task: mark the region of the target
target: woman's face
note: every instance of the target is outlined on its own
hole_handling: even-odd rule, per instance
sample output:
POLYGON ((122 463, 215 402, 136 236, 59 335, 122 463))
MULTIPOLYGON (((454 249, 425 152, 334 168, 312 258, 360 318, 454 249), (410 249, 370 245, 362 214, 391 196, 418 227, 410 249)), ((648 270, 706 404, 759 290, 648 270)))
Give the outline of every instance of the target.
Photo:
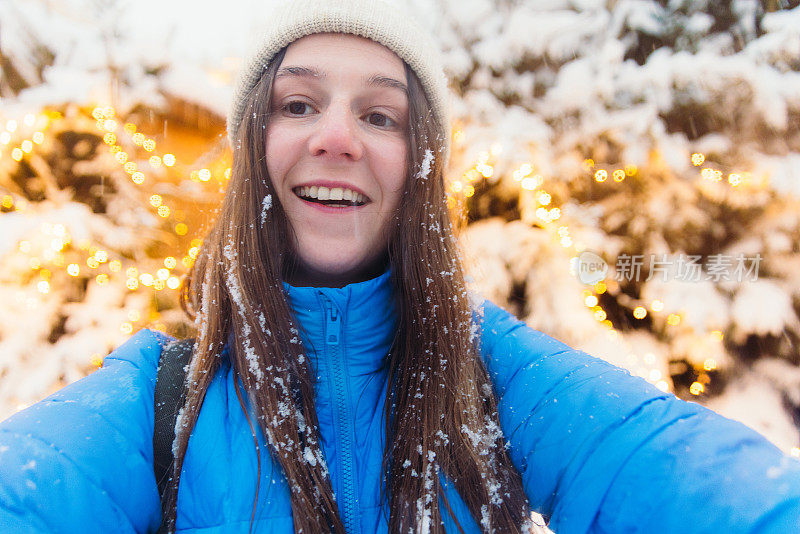
POLYGON ((301 263, 289 282, 298 285, 339 286, 380 275, 386 250, 386 235, 397 209, 406 178, 408 97, 404 64, 396 54, 376 42, 352 35, 326 33, 306 36, 290 44, 276 74, 266 135, 266 163, 273 186, 297 238, 294 249, 301 263))

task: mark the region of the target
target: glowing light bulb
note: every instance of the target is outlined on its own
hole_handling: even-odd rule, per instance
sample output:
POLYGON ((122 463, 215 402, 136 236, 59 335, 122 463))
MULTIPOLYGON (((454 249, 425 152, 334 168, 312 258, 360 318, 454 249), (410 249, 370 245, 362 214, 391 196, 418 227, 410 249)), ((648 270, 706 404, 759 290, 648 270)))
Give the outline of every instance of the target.
POLYGON ((12 120, 7 121, 6 126, 6 130, 12 133, 16 131, 18 126, 17 121, 12 119, 12 120))
POLYGON ((603 182, 608 178, 608 174, 606 170, 600 169, 595 173, 594 177, 595 181, 599 182, 603 182))
POLYGON ((717 367, 717 363, 715 359, 713 358, 709 358, 705 360, 703 364, 703 368, 707 371, 711 371, 716 369, 717 367))
POLYGON ((180 285, 180 281, 177 277, 173 276, 171 276, 167 279, 166 284, 169 289, 177 289, 180 285))
POLYGON ((175 233, 182 236, 187 234, 188 232, 188 228, 186 224, 184 223, 179 223, 175 225, 175 233))
POLYGON ((211 177, 211 174, 210 170, 203 168, 198 171, 198 175, 200 180, 205 182, 209 181, 211 177))
POLYGON ((663 310, 664 308, 664 303, 657 299, 652 301, 651 306, 651 310, 655 312, 659 312, 663 310))
POLYGON ((157 212, 159 216, 163 218, 167 218, 168 217, 170 213, 170 209, 166 206, 165 205, 161 205, 160 207, 159 205, 157 212))
POLYGON ((149 163, 152 167, 157 168, 161 166, 162 165, 162 161, 160 157, 156 155, 153 156, 149 158, 149 163))
POLYGON ((174 257, 170 256, 164 259, 164 264, 168 269, 172 269, 176 267, 177 263, 176 259, 174 257))
POLYGON ((125 334, 126 335, 131 334, 133 328, 130 322, 126 322, 121 324, 120 329, 121 333, 125 334))
POLYGON ((646 317, 647 313, 646 309, 642 306, 636 306, 638 307, 634 308, 633 313, 634 318, 639 319, 643 319, 646 317))
POLYGON ((705 160, 705 156, 703 154, 699 153, 693 153, 691 156, 691 161, 694 166, 699 166, 703 164, 705 160))
POLYGON ((151 139, 145 139, 142 145, 145 150, 149 152, 153 151, 155 148, 155 141, 151 139))
POLYGON ((585 298, 585 305, 590 308, 597 306, 598 302, 598 297, 594 295, 590 295, 585 298))
POLYGON ((150 197, 149 201, 153 207, 158 207, 162 205, 162 197, 159 195, 155 194, 150 197))
POLYGON ((131 177, 132 181, 137 184, 142 184, 144 180, 145 176, 142 172, 138 172, 133 173, 131 177))
POLYGON ((625 171, 620 169, 616 169, 612 174, 613 178, 615 182, 621 182, 625 179, 626 175, 625 171))
POLYGON ((32 151, 33 145, 32 141, 25 139, 21 144, 21 148, 25 153, 29 153, 32 151))
POLYGON ((704 392, 704 387, 702 383, 696 381, 691 384, 690 389, 690 393, 693 395, 699 395, 704 392))
POLYGON ((163 161, 166 166, 170 167, 174 165, 176 161, 175 156, 169 153, 166 153, 162 158, 163 161))

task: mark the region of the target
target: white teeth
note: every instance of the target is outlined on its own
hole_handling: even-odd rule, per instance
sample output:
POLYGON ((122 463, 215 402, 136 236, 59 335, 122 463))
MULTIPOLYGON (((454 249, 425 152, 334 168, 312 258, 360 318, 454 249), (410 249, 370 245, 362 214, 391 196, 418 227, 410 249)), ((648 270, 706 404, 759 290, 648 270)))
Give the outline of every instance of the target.
POLYGON ((339 187, 330 188, 322 186, 304 186, 295 190, 299 196, 307 198, 312 198, 320 200, 339 200, 354 201, 358 203, 366 203, 367 197, 350 189, 339 187))

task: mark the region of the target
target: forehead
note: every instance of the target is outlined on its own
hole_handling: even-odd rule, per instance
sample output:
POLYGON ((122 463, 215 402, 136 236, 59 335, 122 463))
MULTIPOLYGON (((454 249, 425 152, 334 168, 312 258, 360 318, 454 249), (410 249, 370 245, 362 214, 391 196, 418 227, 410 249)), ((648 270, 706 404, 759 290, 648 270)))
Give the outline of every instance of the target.
POLYGON ((288 47, 281 66, 302 65, 312 67, 324 76, 337 76, 350 75, 361 77, 365 74, 379 74, 405 81, 405 70, 403 62, 394 52, 379 43, 363 37, 348 34, 332 33, 322 33, 305 36, 291 43, 288 47))

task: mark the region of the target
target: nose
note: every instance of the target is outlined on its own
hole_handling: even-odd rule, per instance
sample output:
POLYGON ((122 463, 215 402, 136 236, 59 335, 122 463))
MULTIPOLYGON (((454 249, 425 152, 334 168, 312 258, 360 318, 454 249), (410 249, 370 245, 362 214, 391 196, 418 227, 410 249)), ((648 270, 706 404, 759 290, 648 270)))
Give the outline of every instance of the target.
POLYGON ((308 149, 312 156, 326 156, 337 160, 341 156, 353 160, 358 160, 362 157, 364 150, 363 142, 359 137, 359 127, 348 105, 342 102, 331 102, 329 106, 323 111, 320 118, 316 123, 316 129, 309 139, 308 149))

